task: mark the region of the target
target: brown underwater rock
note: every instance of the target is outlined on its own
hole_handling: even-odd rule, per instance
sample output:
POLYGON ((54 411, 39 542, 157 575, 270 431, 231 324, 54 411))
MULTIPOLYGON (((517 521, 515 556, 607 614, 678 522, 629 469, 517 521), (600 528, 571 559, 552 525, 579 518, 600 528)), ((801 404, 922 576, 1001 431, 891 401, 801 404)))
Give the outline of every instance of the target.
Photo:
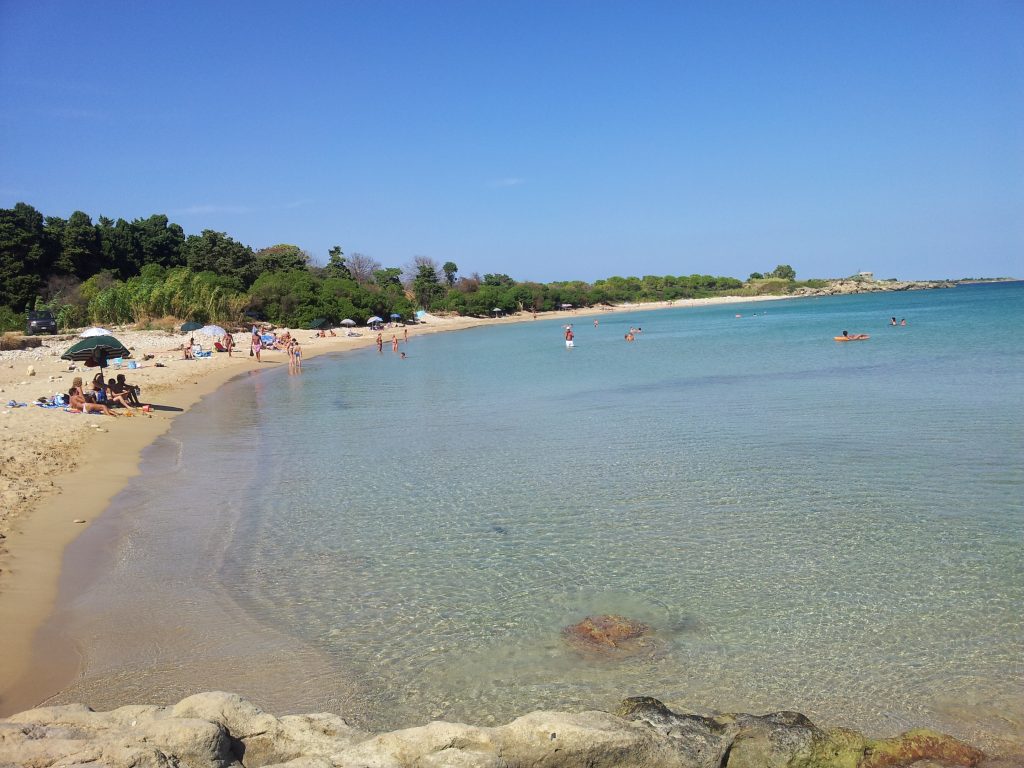
POLYGON ((588 616, 578 623, 565 627, 562 631, 563 638, 573 647, 580 651, 601 655, 626 656, 643 653, 649 650, 650 643, 644 641, 651 631, 649 625, 617 615, 609 615, 588 616))

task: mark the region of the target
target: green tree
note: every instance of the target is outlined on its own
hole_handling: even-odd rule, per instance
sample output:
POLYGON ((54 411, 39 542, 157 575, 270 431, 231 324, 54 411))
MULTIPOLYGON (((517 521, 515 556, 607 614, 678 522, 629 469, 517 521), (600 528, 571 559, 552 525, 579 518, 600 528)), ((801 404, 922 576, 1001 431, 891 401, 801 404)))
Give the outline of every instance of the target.
POLYGON ((182 266, 185 262, 182 250, 185 242, 185 235, 180 225, 170 223, 167 216, 162 214, 155 214, 146 219, 136 219, 131 222, 131 227, 134 231, 141 254, 135 259, 139 265, 154 263, 164 267, 182 266))
POLYGON ((442 267, 448 287, 451 288, 454 286, 458 270, 458 266, 452 261, 446 261, 442 267))
POLYGON ((262 249, 255 254, 255 270, 257 275, 264 272, 285 271, 304 269, 308 266, 309 259, 307 254, 302 249, 295 245, 279 244, 271 247, 262 249))
POLYGON ((515 281, 506 274, 485 274, 483 278, 483 284, 490 286, 507 286, 514 285, 515 281))
POLYGON ((346 264, 344 254, 340 246, 334 246, 329 251, 329 260, 324 269, 324 277, 329 278, 349 279, 353 277, 349 268, 346 264))
POLYGON ((101 216, 97 223, 97 228, 100 246, 102 268, 116 271, 123 280, 137 274, 142 265, 142 251, 135 228, 125 220, 120 218, 115 222, 108 218, 101 216))
POLYGON ((182 249, 186 265, 194 272, 212 272, 218 275, 235 279, 241 288, 250 286, 259 274, 252 249, 234 240, 225 233, 205 229, 200 235, 192 235, 187 238, 182 249))
POLYGON ((376 283, 380 288, 384 289, 396 287, 401 289, 401 276, 402 272, 401 268, 393 267, 389 268, 378 269, 373 272, 373 276, 376 283))
POLYGON ((97 230, 88 214, 76 210, 69 218, 63 228, 61 239, 61 253, 53 267, 56 272, 86 278, 100 270, 100 244, 97 230))
POLYGON ((28 204, 18 202, 13 209, 0 209, 0 305, 6 305, 19 312, 34 303, 34 298, 42 284, 42 276, 48 269, 44 219, 41 213, 28 204))
POLYGON ((753 281, 754 280, 760 280, 764 279, 764 275, 759 272, 754 272, 749 275, 749 280, 753 281))
POLYGON ((419 304, 424 308, 429 309, 434 299, 441 295, 442 291, 439 278, 433 265, 428 263, 423 263, 418 266, 417 273, 412 282, 413 292, 419 304))
POLYGON ((773 271, 767 274, 767 278, 775 278, 787 280, 796 280, 796 272, 790 265, 778 265, 773 271))

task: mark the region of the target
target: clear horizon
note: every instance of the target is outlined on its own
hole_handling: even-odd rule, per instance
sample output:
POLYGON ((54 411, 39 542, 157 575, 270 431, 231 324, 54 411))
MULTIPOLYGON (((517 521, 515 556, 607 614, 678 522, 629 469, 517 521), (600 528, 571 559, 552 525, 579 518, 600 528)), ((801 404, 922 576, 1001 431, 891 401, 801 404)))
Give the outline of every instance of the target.
POLYGON ((457 263, 462 274, 496 272, 536 281, 695 273, 740 277, 790 263, 800 278, 845 276, 864 270, 883 280, 1024 276, 1024 47, 1024 5, 1011 2, 720 4, 569 2, 512 4, 308 2, 289 9, 270 3, 179 3, 172 6, 29 4, 0 0, 0 208, 26 201, 46 215, 138 218, 164 212, 190 234, 213 228, 256 248, 294 242, 323 264, 332 245, 399 267, 420 255, 457 263))

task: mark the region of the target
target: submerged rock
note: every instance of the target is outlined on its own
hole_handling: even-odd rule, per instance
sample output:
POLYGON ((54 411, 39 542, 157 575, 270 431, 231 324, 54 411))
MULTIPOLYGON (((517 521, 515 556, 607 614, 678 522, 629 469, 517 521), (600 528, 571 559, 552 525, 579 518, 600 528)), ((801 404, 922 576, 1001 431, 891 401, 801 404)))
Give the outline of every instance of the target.
POLYGON ((617 615, 601 615, 587 617, 578 623, 565 627, 561 632, 566 641, 577 650, 597 655, 626 656, 644 653, 650 649, 651 643, 645 641, 651 630, 650 626, 641 622, 633 621, 617 615))
POLYGON ((111 768, 254 768, 273 766, 296 768, 389 768, 454 766, 464 768, 583 768, 895 768, 930 759, 946 766, 976 767, 984 756, 979 751, 946 735, 919 729, 892 739, 873 740, 846 729, 821 729, 797 712, 782 712, 761 716, 738 714, 709 717, 675 713, 656 699, 644 697, 624 700, 616 715, 602 712, 533 712, 501 727, 487 728, 443 722, 373 735, 350 727, 342 717, 330 714, 274 717, 234 694, 215 692, 190 696, 172 707, 130 706, 101 713, 80 705, 38 708, 0 721, 0 764, 36 768, 77 765, 102 765, 111 768))

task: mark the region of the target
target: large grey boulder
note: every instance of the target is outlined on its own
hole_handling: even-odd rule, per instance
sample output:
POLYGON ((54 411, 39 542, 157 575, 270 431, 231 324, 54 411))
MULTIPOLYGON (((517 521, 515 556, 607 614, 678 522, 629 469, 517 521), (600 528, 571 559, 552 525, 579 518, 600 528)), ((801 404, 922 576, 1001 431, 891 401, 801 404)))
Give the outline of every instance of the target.
POLYGON ((657 700, 644 697, 625 700, 617 714, 534 712, 499 727, 487 728, 443 722, 372 735, 351 727, 343 718, 329 714, 274 717, 234 694, 214 692, 188 697, 172 707, 132 706, 101 713, 80 705, 33 709, 0 721, 0 767, 59 768, 74 766, 103 766, 107 768, 401 768, 879 768, 895 768, 930 759, 944 766, 978 766, 983 753, 950 737, 927 730, 914 731, 893 739, 872 740, 850 730, 818 728, 800 713, 782 712, 761 716, 741 714, 708 717, 673 712, 657 700))

